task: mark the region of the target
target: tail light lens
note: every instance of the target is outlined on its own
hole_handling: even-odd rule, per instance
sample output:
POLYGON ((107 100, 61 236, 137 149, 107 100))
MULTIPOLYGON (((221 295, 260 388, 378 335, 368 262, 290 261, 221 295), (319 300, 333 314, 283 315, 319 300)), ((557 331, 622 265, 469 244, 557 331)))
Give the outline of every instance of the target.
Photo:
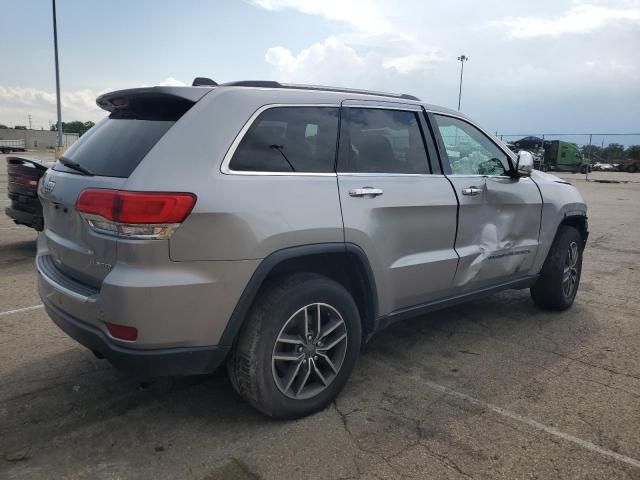
POLYGON ((157 192, 137 192, 103 189, 86 189, 79 196, 76 203, 76 208, 94 230, 107 234, 128 238, 149 239, 164 239, 169 237, 191 212, 197 200, 196 196, 191 193, 157 192))

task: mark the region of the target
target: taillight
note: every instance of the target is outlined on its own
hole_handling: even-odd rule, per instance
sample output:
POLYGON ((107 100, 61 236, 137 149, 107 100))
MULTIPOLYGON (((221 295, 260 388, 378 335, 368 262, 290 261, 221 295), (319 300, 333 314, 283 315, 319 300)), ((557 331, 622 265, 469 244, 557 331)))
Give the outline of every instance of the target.
POLYGON ((137 192, 103 189, 86 189, 79 196, 76 203, 76 208, 94 230, 104 233, 129 238, 161 239, 168 238, 190 213, 196 202, 196 196, 191 193, 153 192, 137 192))

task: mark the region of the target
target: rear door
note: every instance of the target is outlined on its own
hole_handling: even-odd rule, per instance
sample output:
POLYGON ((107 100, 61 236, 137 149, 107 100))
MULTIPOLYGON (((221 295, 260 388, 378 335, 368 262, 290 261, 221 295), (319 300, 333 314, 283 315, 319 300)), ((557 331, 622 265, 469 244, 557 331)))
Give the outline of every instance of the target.
POLYGON ((373 268, 378 289, 380 314, 423 303, 438 297, 450 286, 454 276, 458 259, 453 247, 455 238, 457 201, 450 184, 439 170, 434 146, 426 128, 422 107, 410 104, 379 102, 345 101, 342 106, 338 166, 338 179, 345 231, 345 240, 363 248, 373 268), (435 168, 431 169, 430 158, 435 168))
POLYGON ((506 174, 510 170, 509 155, 477 127, 466 120, 454 116, 434 113, 430 116, 440 148, 443 165, 459 199, 459 220, 455 248, 460 257, 454 285, 464 291, 473 290, 519 278, 528 274, 533 264, 538 247, 542 200, 538 187, 530 178, 514 178, 506 174))

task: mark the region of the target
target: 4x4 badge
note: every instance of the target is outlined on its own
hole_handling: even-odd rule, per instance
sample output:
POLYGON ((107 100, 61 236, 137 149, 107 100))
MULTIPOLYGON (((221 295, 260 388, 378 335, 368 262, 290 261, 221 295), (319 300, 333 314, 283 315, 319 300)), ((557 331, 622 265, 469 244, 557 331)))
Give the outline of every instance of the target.
POLYGON ((54 190, 56 183, 56 182, 52 180, 49 180, 45 183, 44 190, 46 193, 50 193, 54 190))

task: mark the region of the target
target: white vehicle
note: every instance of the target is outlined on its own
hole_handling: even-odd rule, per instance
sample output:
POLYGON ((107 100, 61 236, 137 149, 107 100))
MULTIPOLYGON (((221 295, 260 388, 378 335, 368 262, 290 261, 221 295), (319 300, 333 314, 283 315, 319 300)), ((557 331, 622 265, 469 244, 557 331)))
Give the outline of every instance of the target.
POLYGON ((17 140, 0 140, 0 153, 23 152, 25 151, 25 139, 19 139, 17 140))
POLYGON ((614 166, 612 164, 608 163, 602 163, 598 162, 593 165, 593 170, 596 171, 611 171, 615 170, 614 166))

